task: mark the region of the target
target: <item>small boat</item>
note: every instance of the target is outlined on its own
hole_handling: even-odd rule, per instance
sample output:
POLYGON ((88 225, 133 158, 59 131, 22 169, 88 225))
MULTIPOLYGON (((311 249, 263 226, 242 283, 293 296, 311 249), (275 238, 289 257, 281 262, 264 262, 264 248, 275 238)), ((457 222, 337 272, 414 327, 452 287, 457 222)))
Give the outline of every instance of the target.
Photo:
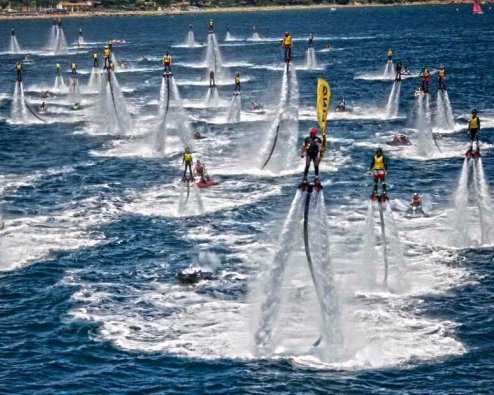
POLYGON ((198 267, 189 267, 179 272, 178 272, 176 276, 180 284, 184 285, 188 285, 195 284, 203 280, 208 280, 213 278, 213 273, 205 269, 198 267))
POLYGON ((197 187, 202 188, 217 185, 218 183, 218 182, 213 180, 207 179, 203 181, 201 180, 196 183, 197 187))
POLYGON ((478 0, 474 0, 473 7, 473 14, 482 14, 484 13, 481 6, 480 2, 478 0))

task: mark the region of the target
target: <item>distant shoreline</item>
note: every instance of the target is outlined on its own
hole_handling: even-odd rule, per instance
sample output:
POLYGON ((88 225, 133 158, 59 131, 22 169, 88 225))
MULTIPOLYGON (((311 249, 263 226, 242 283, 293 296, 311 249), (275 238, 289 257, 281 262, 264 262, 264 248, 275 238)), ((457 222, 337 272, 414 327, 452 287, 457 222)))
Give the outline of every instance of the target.
POLYGON ((394 7, 427 5, 432 6, 439 5, 472 4, 472 0, 434 0, 432 1, 410 2, 405 2, 397 4, 349 4, 345 5, 333 4, 325 4, 308 6, 302 5, 273 6, 239 7, 196 8, 198 9, 183 10, 175 7, 167 8, 162 10, 142 11, 131 11, 111 9, 100 9, 92 11, 79 11, 63 13, 23 15, 0 15, 0 20, 39 19, 65 18, 76 17, 95 17, 118 16, 133 16, 181 15, 194 14, 252 12, 294 10, 307 10, 355 8, 380 7, 394 7))

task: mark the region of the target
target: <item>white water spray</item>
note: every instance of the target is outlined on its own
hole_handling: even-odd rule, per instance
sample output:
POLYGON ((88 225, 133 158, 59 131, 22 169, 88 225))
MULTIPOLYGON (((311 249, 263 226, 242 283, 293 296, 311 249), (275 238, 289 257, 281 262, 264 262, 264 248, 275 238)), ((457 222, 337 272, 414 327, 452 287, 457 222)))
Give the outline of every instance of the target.
POLYGON ((11 35, 10 46, 10 53, 14 54, 18 54, 21 53, 21 52, 17 39, 15 35, 11 35))
POLYGON ((17 123, 23 123, 28 121, 28 110, 26 106, 23 88, 23 83, 15 82, 14 94, 13 95, 11 107, 11 118, 12 122, 17 123))
POLYGON ((384 72, 383 74, 384 78, 394 78, 395 76, 395 71, 394 64, 392 61, 388 61, 385 67, 384 72))
POLYGON ((437 149, 434 142, 432 129, 430 123, 430 112, 428 94, 420 94, 415 101, 415 129, 417 129, 418 138, 419 142, 418 146, 419 154, 425 157, 431 157, 432 155, 437 149))
POLYGON ((452 220, 456 233, 453 243, 461 247, 468 246, 470 243, 470 237, 468 233, 468 190, 468 177, 471 161, 467 158, 465 158, 463 164, 457 188, 454 197, 454 203, 455 209, 452 214, 452 220))
POLYGON ((154 136, 153 147, 156 154, 163 154, 165 151, 167 138, 170 133, 174 133, 181 141, 184 146, 190 146, 190 123, 187 115, 183 107, 177 85, 172 75, 168 77, 163 77, 160 91, 159 104, 158 123, 156 132, 154 136))
POLYGON ((198 46, 198 44, 195 40, 193 31, 191 30, 189 30, 185 41, 185 45, 192 48, 198 46))
POLYGON ((227 122, 230 123, 236 123, 240 122, 241 112, 241 95, 239 94, 234 94, 232 98, 230 106, 227 117, 227 122))
POLYGON ((271 170, 280 170, 285 169, 296 161, 296 154, 298 134, 298 116, 299 92, 296 72, 294 66, 290 64, 289 71, 285 66, 282 82, 281 94, 276 116, 272 123, 268 132, 265 137, 264 146, 259 157, 261 167, 265 167, 271 170), (267 163, 265 162, 272 155, 267 163))
POLYGON ((79 48, 81 48, 85 46, 85 42, 83 36, 81 35, 79 35, 77 44, 79 48))
POLYGON ((306 355, 309 350, 326 361, 337 361, 342 342, 340 330, 338 305, 329 255, 329 245, 327 217, 322 192, 309 194, 297 191, 282 229, 278 248, 274 256, 263 290, 264 300, 260 308, 259 322, 254 338, 257 355, 268 356, 274 353, 302 354, 306 355), (300 219, 304 217, 304 208, 309 197, 308 230, 308 247, 312 265, 313 277, 305 255, 300 254, 303 243, 303 232, 300 227, 300 219), (323 340, 317 347, 311 348, 319 336, 323 340), (317 242, 311 236, 317 234, 317 242), (302 265, 301 260, 307 261, 302 265))
POLYGON ((455 121, 453 113, 448 94, 446 90, 439 90, 437 94, 436 106, 437 110, 435 120, 435 126, 440 129, 453 130, 455 121))
POLYGON ((191 181, 185 182, 181 181, 181 186, 178 207, 178 215, 183 215, 186 213, 189 215, 199 215, 204 213, 204 208, 200 194, 200 192, 196 185, 195 181, 191 181))
POLYGON ((363 265, 361 278, 364 286, 368 288, 372 288, 376 286, 377 274, 377 260, 376 249, 375 224, 373 203, 369 201, 363 237, 362 262, 363 265))
POLYGON ((68 47, 66 39, 62 28, 54 26, 53 28, 52 26, 52 33, 50 37, 51 43, 50 41, 49 47, 53 53, 54 54, 58 55, 59 54, 68 54, 68 47))
POLYGON ((101 87, 102 75, 100 69, 93 67, 90 75, 86 89, 87 93, 95 93, 100 91, 101 87))
POLYGON ((385 110, 386 118, 397 118, 399 111, 399 105, 401 86, 401 82, 394 81, 386 106, 385 110))
POLYGON ((285 265, 291 253, 299 226, 302 209, 302 193, 298 190, 292 202, 288 215, 283 225, 278 243, 278 247, 271 263, 269 276, 263 288, 264 301, 261 307, 259 319, 258 328, 254 336, 256 351, 258 355, 268 355, 272 354, 274 347, 273 328, 281 300, 280 299, 281 288, 284 280, 285 265))
POLYGON ((81 99, 81 95, 78 78, 73 76, 71 76, 69 82, 69 94, 68 96, 70 101, 74 103, 80 103, 81 99))
POLYGON ((57 75, 55 78, 53 89, 54 91, 59 92, 61 93, 66 92, 67 88, 63 79, 63 76, 61 75, 57 75))
POLYGON ((316 57, 315 50, 313 47, 309 47, 306 52, 306 66, 307 70, 312 70, 317 69, 318 66, 316 57))
POLYGON ((207 68, 206 73, 206 78, 209 79, 210 72, 213 71, 215 76, 215 80, 216 84, 220 83, 224 83, 232 80, 231 75, 227 69, 223 67, 223 63, 222 58, 215 34, 208 34, 207 41, 206 56, 204 62, 207 68))
POLYGON ((474 184, 475 188, 477 205, 479 210, 479 216, 481 231, 481 243, 484 245, 492 243, 491 231, 492 223, 492 214, 489 190, 483 167, 482 159, 478 157, 474 162, 473 168, 474 172, 474 184))
POLYGON ((100 96, 101 98, 100 105, 96 107, 97 115, 97 119, 99 119, 103 130, 108 133, 125 135, 129 133, 130 127, 130 118, 125 99, 115 76, 113 72, 108 72, 104 77, 100 96))

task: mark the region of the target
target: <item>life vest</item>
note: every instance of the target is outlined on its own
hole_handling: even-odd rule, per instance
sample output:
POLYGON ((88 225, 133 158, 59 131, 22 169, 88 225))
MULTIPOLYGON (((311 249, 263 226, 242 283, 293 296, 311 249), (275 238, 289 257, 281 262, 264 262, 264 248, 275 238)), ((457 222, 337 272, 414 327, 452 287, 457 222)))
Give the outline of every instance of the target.
POLYGON ((99 53, 95 52, 93 54, 93 59, 97 59, 98 58, 98 54, 99 53))
POLYGON ((469 128, 472 129, 478 129, 479 127, 479 119, 476 115, 475 117, 472 116, 469 121, 469 128))
POLYGON ((190 153, 184 153, 184 158, 185 162, 191 162, 192 160, 192 154, 190 153))
POLYGON ((445 69, 439 69, 438 74, 439 77, 444 78, 445 76, 445 69))
POLYGON ((387 55, 389 57, 393 55, 393 51, 392 50, 388 50, 387 55))
POLYGON ((309 41, 312 41, 314 37, 312 34, 310 35, 309 36, 309 41))
POLYGON ((61 69, 61 67, 60 63, 56 63, 56 69, 59 70, 61 69))
POLYGON ((236 75, 235 80, 235 84, 240 84, 240 77, 237 77, 236 75))
POLYGON ((291 46, 292 44, 292 37, 289 35, 283 38, 283 45, 287 46, 291 46))
POLYGON ((164 63, 170 63, 171 61, 171 56, 169 55, 164 55, 163 60, 164 63))
POLYGON ((306 151, 309 153, 314 154, 319 152, 319 147, 321 143, 321 139, 318 137, 313 138, 310 136, 308 137, 307 137, 305 141, 306 151))
POLYGON ((77 67, 76 63, 72 62, 71 64, 71 68, 74 69, 78 68, 77 67))
POLYGON ((104 51, 104 56, 108 58, 108 56, 109 58, 111 53, 109 48, 105 48, 104 51))
POLYGON ((384 157, 382 154, 379 158, 376 154, 374 157, 374 164, 373 168, 379 170, 384 169, 384 157))
POLYGON ((16 63, 16 70, 18 71, 22 71, 22 64, 18 63, 17 65, 16 63))
POLYGON ((429 78, 430 76, 430 72, 427 70, 429 69, 425 69, 423 72, 423 77, 425 78, 429 78))

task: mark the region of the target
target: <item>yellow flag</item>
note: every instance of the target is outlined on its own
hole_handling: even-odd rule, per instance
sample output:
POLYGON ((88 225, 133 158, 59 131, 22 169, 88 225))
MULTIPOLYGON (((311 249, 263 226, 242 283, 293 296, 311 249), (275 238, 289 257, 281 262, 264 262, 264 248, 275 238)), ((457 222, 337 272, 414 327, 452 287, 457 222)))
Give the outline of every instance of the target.
POLYGON ((322 139, 323 143, 321 149, 321 153, 324 153, 327 147, 326 132, 327 117, 330 104, 331 96, 331 92, 330 87, 327 81, 319 76, 317 83, 317 119, 322 135, 322 139))

